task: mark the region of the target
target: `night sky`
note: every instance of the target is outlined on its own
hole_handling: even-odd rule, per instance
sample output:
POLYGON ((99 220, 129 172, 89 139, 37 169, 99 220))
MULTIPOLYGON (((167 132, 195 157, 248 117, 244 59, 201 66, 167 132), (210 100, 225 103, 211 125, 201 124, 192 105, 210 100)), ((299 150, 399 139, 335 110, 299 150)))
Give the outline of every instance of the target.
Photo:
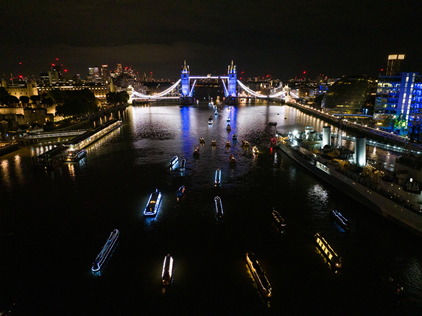
POLYGON ((178 78, 183 60, 187 59, 192 75, 224 74, 232 58, 239 72, 244 71, 244 77, 269 75, 283 79, 299 76, 306 70, 308 77, 314 77, 320 73, 333 77, 355 74, 378 75, 381 68, 385 68, 388 54, 398 53, 407 55, 402 70, 422 72, 422 22, 420 1, 354 1, 340 0, 300 1, 85 1, 25 1, 1 0, 0 5, 0 76, 10 78, 10 72, 15 76, 19 74, 21 61, 23 76, 39 78, 39 73, 48 70, 57 57, 70 76, 79 73, 84 77, 88 74, 88 67, 107 65, 114 70, 116 63, 131 66, 140 73, 153 71, 155 78, 178 78))

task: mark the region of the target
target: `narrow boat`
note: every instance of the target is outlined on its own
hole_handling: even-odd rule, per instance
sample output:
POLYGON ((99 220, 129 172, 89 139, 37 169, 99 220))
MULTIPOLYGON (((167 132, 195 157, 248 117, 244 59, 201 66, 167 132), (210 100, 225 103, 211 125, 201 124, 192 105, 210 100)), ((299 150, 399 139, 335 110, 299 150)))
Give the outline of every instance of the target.
POLYGON ((226 147, 231 147, 231 143, 229 139, 226 143, 226 147))
POLYGON ((231 131, 231 127, 229 123, 226 128, 227 131, 231 131))
POLYGON ((232 163, 236 163, 236 159, 232 153, 229 157, 229 162, 232 163))
POLYGON ((215 208, 216 214, 217 219, 221 220, 223 217, 223 212, 222 201, 220 197, 216 196, 214 199, 215 204, 215 208))
POLYGON ((194 156, 199 156, 199 147, 196 147, 193 153, 194 156))
POLYGON ((212 140, 211 142, 211 146, 216 146, 216 140, 212 140))
POLYGON ((341 259, 332 248, 324 238, 318 233, 316 233, 314 237, 318 246, 322 252, 326 257, 335 267, 336 268, 341 268, 342 266, 341 259))
POLYGON ((272 211, 273 218, 275 223, 280 230, 284 230, 286 228, 286 224, 285 221, 278 212, 274 208, 272 211))
POLYGON ((230 121, 230 117, 228 117, 227 120, 228 124, 230 121))
POLYGON ((186 159, 184 158, 182 158, 179 169, 181 171, 185 171, 186 167, 186 159))
POLYGON ((215 172, 215 187, 217 187, 221 185, 221 170, 219 169, 218 168, 215 172))
POLYGON ((214 115, 218 115, 218 113, 217 109, 215 109, 214 114, 214 115))
POLYGON ((340 212, 336 210, 333 210, 332 209, 331 214, 334 219, 343 229, 348 230, 350 229, 350 223, 340 212))
POLYGON ((233 134, 232 138, 234 141, 237 140, 237 134, 233 134))
POLYGON ((278 151, 274 151, 274 155, 273 164, 276 165, 278 161, 277 152, 278 151))
POLYGON ((174 156, 170 161, 169 165, 171 170, 172 170, 176 169, 179 165, 179 160, 178 156, 174 156))
POLYGON ((87 155, 87 151, 84 149, 80 149, 82 150, 69 151, 66 159, 65 162, 76 162, 78 161, 87 155))
POLYGON ((213 120, 212 116, 210 116, 208 122, 209 125, 212 125, 213 124, 213 120))
POLYGON ((183 185, 178 189, 177 196, 178 199, 184 196, 185 190, 185 186, 183 185))
POLYGON ((257 155, 259 152, 258 148, 255 146, 253 146, 252 151, 253 154, 257 155))
POLYGON ((250 252, 246 254, 246 260, 256 282, 258 287, 263 295, 268 298, 271 297, 272 293, 272 288, 266 276, 264 271, 261 268, 259 263, 254 254, 254 253, 250 252))
POLYGON ((199 138, 200 143, 205 143, 205 139, 202 137, 199 138))
POLYGON ((115 244, 119 236, 119 231, 115 228, 110 234, 110 235, 107 240, 106 243, 99 254, 98 255, 92 265, 92 272, 97 272, 100 270, 107 259, 115 244))
POLYGON ((243 140, 242 142, 242 146, 245 147, 249 147, 250 145, 248 141, 247 140, 243 140))
POLYGON ((143 213, 144 213, 145 216, 155 216, 159 209, 161 202, 162 196, 161 192, 156 189, 156 191, 150 194, 150 196, 143 213))
POLYGON ((172 258, 169 253, 164 259, 162 273, 162 284, 165 286, 171 283, 173 275, 173 258, 172 258))

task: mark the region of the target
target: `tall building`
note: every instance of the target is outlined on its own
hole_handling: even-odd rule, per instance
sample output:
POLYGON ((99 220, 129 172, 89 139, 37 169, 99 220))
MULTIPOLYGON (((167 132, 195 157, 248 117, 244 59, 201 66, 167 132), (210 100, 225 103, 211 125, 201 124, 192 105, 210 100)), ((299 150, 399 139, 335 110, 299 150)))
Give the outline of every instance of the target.
POLYGON ((404 54, 392 54, 394 55, 389 55, 388 58, 386 73, 386 76, 395 76, 399 75, 400 71, 400 67, 403 60, 404 60, 405 56, 404 54))
POLYGON ((422 95, 422 84, 417 72, 402 72, 401 74, 394 76, 380 76, 378 82, 374 113, 374 119, 378 120, 389 119, 396 119, 400 121, 402 129, 412 128, 416 115, 418 122, 422 113, 422 95))

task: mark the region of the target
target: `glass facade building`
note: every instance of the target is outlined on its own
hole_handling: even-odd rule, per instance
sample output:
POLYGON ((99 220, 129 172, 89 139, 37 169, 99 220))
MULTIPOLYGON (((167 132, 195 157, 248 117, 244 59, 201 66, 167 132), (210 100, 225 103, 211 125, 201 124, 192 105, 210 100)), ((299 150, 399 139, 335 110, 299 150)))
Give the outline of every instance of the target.
POLYGON ((345 76, 336 81, 332 86, 330 86, 322 101, 321 106, 325 112, 329 112, 335 114, 359 114, 361 113, 367 99, 369 89, 367 76, 345 76))

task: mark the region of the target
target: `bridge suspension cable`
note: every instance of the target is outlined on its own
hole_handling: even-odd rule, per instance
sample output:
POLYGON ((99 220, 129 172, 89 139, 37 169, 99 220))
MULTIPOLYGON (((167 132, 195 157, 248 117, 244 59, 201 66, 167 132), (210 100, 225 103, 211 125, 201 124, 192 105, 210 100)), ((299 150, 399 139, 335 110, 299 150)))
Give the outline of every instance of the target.
POLYGON ((134 91, 132 91, 132 99, 142 98, 143 99, 149 99, 160 98, 168 94, 178 86, 178 85, 181 81, 181 79, 180 78, 177 82, 167 89, 155 95, 147 95, 134 91), (135 97, 135 98, 133 97, 134 95, 135 97))
POLYGON ((258 98, 275 98, 283 96, 286 93, 283 91, 281 91, 277 93, 270 95, 263 95, 252 90, 246 86, 239 80, 237 80, 238 83, 241 87, 243 89, 250 94, 258 98))

